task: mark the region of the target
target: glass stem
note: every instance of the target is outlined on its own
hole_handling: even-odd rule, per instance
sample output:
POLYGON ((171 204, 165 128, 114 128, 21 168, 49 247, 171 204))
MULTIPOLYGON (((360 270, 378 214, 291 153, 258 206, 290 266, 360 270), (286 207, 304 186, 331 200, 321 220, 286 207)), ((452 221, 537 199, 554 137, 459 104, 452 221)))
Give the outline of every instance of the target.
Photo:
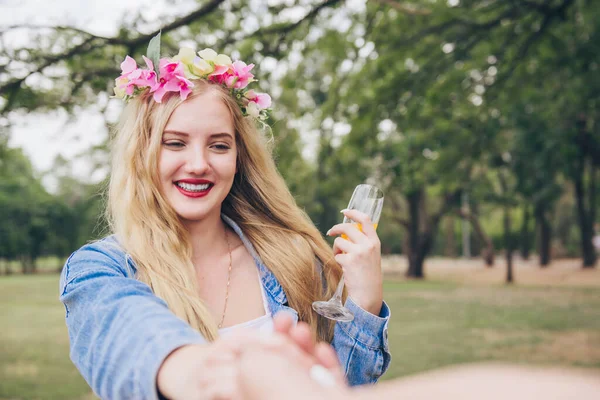
POLYGON ((342 296, 344 285, 344 276, 343 273, 337 287, 332 300, 335 299, 334 301, 339 302, 341 305, 342 300, 342 296))

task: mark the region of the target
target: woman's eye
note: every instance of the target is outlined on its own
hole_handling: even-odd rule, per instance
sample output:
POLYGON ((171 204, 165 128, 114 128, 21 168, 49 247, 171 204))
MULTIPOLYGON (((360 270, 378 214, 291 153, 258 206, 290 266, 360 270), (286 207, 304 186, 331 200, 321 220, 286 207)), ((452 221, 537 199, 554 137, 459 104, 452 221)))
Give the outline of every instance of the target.
POLYGON ((184 146, 185 145, 181 142, 164 142, 163 144, 167 147, 175 148, 179 148, 184 146))
POLYGON ((226 150, 230 149, 230 146, 226 144, 214 144, 212 147, 218 150, 226 150))

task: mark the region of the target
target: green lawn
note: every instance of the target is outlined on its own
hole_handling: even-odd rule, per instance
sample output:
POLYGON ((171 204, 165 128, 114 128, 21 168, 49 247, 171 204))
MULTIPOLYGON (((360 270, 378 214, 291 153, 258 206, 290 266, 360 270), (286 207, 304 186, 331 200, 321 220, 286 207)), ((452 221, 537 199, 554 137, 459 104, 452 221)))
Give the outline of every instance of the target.
MULTIPOLYGON (((486 360, 498 360, 542 364, 559 364, 600 368, 600 290, 596 288, 521 288, 464 286, 438 282, 402 282, 388 281, 385 285, 385 295, 393 314, 389 329, 393 361, 387 379, 452 364, 486 360)), ((70 361, 68 355, 68 338, 64 322, 64 310, 58 300, 58 275, 0 277, 0 399, 74 399, 91 398, 89 389, 70 361)))

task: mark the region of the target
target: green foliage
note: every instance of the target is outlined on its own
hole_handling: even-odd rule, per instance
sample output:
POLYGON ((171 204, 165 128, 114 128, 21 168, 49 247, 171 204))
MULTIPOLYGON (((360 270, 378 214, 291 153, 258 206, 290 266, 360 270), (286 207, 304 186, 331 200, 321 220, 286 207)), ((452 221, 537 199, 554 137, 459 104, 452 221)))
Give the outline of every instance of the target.
MULTIPOLYGON (((123 24, 115 37, 105 38, 66 28, 33 31, 38 45, 25 49, 1 48, 4 59, 27 65, 31 71, 48 62, 38 73, 48 81, 43 85, 11 75, 0 85, 4 117, 17 110, 29 111, 60 108, 73 112, 80 106, 98 103, 100 96, 110 90, 126 53, 139 60, 144 52, 155 62, 159 45, 165 54, 175 55, 183 41, 199 50, 208 47, 255 63, 260 89, 273 95, 275 107, 272 121, 274 153, 277 165, 297 200, 323 232, 339 221, 339 210, 345 206, 355 184, 367 181, 380 185, 386 193, 385 220, 379 231, 389 251, 405 251, 404 242, 426 242, 427 237, 444 240, 435 230, 441 218, 459 206, 457 193, 468 192, 473 211, 479 208, 483 225, 493 238, 500 231, 495 211, 504 207, 521 209, 526 205, 556 224, 556 237, 573 255, 574 243, 587 240, 576 228, 580 214, 593 221, 598 201, 597 169, 600 163, 598 54, 600 50, 600 5, 586 0, 508 1, 463 0, 454 8, 444 1, 371 2, 347 4, 340 1, 297 2, 294 14, 288 2, 271 5, 235 0, 210 8, 207 2, 194 11, 169 21, 161 19, 162 33, 144 15, 123 24), (559 205, 563 198, 576 196, 578 187, 585 188, 583 214, 565 212, 559 205)), ((39 251, 63 252, 67 247, 91 237, 102 206, 97 187, 85 185, 63 174, 60 181, 67 188, 58 198, 30 188, 27 196, 38 196, 35 213, 11 205, 11 218, 29 221, 27 234, 16 230, 5 243, 25 243, 36 235, 46 243, 39 251), (77 232, 48 227, 57 234, 42 233, 49 222, 82 226, 77 232)), ((518 217, 513 216, 513 228, 518 227, 518 217)))
MULTIPOLYGON (((0 260, 20 260, 24 272, 35 272, 36 260, 43 255, 53 255, 65 258, 78 247, 98 234, 98 222, 100 213, 99 198, 92 193, 98 189, 93 185, 85 184, 69 176, 63 176, 58 183, 58 193, 53 195, 47 192, 41 184, 41 177, 34 172, 30 162, 20 149, 9 148, 4 150, 0 159, 0 222, 0 260)), ((56 165, 58 170, 62 161, 62 169, 72 170, 65 160, 59 160, 56 165)))

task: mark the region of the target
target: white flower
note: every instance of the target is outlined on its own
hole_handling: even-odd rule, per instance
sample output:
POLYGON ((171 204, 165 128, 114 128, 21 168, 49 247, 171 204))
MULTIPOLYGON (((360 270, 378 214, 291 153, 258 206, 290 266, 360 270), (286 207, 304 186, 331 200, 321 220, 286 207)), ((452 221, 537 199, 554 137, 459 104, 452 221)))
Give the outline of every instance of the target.
POLYGON ((229 56, 222 54, 218 54, 213 50, 207 47, 206 49, 199 51, 198 54, 201 58, 209 62, 211 62, 217 65, 229 65, 233 63, 229 56))

